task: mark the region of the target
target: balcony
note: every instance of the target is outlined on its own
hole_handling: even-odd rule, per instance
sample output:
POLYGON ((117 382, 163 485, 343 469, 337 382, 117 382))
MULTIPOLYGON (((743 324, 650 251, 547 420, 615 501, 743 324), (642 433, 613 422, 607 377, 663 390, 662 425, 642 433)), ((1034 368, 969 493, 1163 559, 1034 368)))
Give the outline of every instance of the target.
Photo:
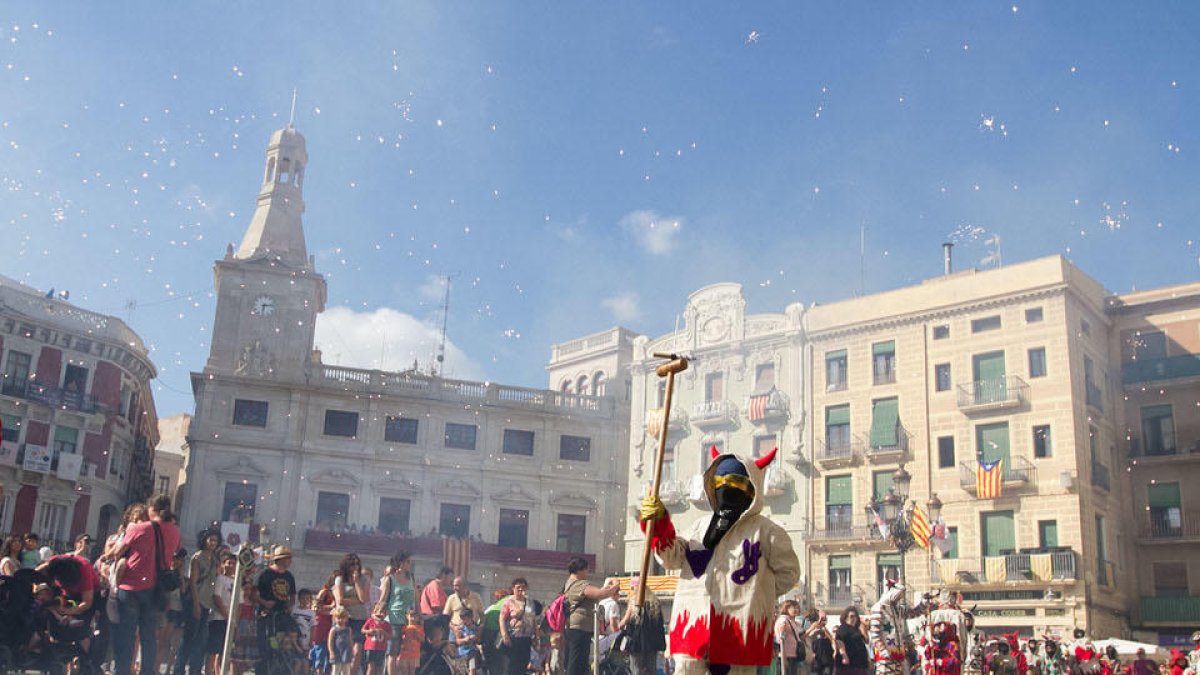
MULTIPOLYGON (((347 551, 353 551, 361 555, 370 555, 388 558, 398 550, 405 550, 416 556, 442 560, 446 539, 434 536, 407 537, 377 533, 372 534, 345 532, 337 533, 323 530, 307 529, 304 538, 304 550, 326 552, 340 556, 347 551)), ((581 557, 588 561, 590 566, 595 566, 595 554, 509 547, 477 541, 470 541, 470 560, 505 566, 520 566, 561 572, 572 558, 581 557)))
POLYGON ((1143 445, 1140 439, 1132 436, 1128 441, 1128 456, 1132 459, 1138 459, 1140 464, 1143 461, 1173 461, 1177 460, 1188 461, 1200 460, 1200 438, 1194 439, 1189 442, 1182 441, 1176 437, 1175 444, 1167 446, 1160 442, 1155 444, 1143 445))
POLYGON ((703 474, 696 474, 688 483, 688 500, 694 505, 700 507, 711 507, 705 487, 703 474))
POLYGON ((1140 600, 1140 612, 1143 623, 1182 624, 1190 629, 1200 623, 1200 597, 1192 596, 1168 597, 1161 597, 1143 596, 1140 600))
MULTIPOLYGON (((658 438, 662 429, 663 417, 663 409, 657 408, 646 411, 645 425, 647 437, 658 438)), ((688 416, 681 410, 673 409, 668 424, 668 436, 675 434, 681 435, 685 433, 688 422, 688 416)))
POLYGON ((1123 385, 1137 385, 1154 382, 1160 382, 1179 379, 1200 378, 1200 354, 1185 354, 1168 357, 1143 359, 1123 363, 1121 368, 1123 385))
POLYGON ((940 559, 935 564, 935 581, 952 586, 1031 584, 1062 583, 1071 582, 1077 579, 1077 556, 1073 550, 1058 550, 1038 553, 1032 552, 974 558, 940 559))
POLYGON ((1098 487, 1106 491, 1111 491, 1111 480, 1110 471, 1108 467, 1102 464, 1097 461, 1093 460, 1091 464, 1091 482, 1093 486, 1098 487))
MULTIPOLYGON (((664 505, 671 506, 685 505, 689 495, 689 491, 683 482, 664 478, 660 484, 659 496, 664 505)), ((648 492, 649 486, 646 487, 648 492)))
POLYGON ((1156 514, 1148 512, 1138 523, 1137 536, 1141 543, 1153 544, 1158 543, 1168 544, 1189 543, 1200 543, 1200 514, 1194 513, 1187 513, 1180 516, 1176 510, 1175 514, 1165 513, 1156 514))
POLYGON ((851 590, 847 588, 830 589, 827 593, 825 607, 828 613, 833 614, 840 611, 846 607, 854 604, 853 594, 851 590))
POLYGON ((845 467, 853 464, 856 458, 855 446, 848 440, 839 443, 831 444, 824 440, 816 440, 815 461, 822 469, 832 469, 845 467))
POLYGON ((777 389, 771 389, 769 392, 748 397, 746 404, 746 416, 749 421, 756 424, 762 424, 785 421, 789 416, 790 404, 788 397, 777 389))
POLYGON ((41 403, 58 409, 75 411, 83 413, 94 413, 97 409, 97 404, 91 396, 74 391, 70 391, 34 382, 27 381, 23 383, 6 381, 1 390, 3 394, 41 403))
POLYGON ((1024 406, 1028 401, 1029 385, 1018 376, 1011 375, 1000 379, 975 381, 957 387, 957 406, 963 413, 978 413, 1002 410, 1024 406))
POLYGON ((738 418, 738 411, 736 406, 732 401, 724 400, 716 400, 697 403, 693 407, 690 417, 691 423, 698 428, 702 429, 717 428, 736 425, 738 418))
POLYGON ((869 438, 861 443, 865 448, 865 454, 868 461, 881 463, 894 462, 904 457, 908 452, 910 434, 902 426, 898 426, 895 444, 879 445, 872 445, 869 438))
POLYGON ((828 544, 842 544, 854 542, 878 544, 886 543, 876 525, 864 517, 856 518, 848 516, 844 517, 826 517, 824 524, 818 524, 814 521, 807 521, 805 529, 806 539, 810 544, 817 546, 828 544))
MULTIPOLYGON (((1026 458, 1020 456, 1010 457, 1008 462, 1002 467, 1002 487, 1006 489, 1024 486, 1033 483, 1036 477, 1036 467, 1026 458)), ((960 467, 960 486, 964 489, 977 495, 978 497, 976 472, 977 462, 961 462, 960 467)))

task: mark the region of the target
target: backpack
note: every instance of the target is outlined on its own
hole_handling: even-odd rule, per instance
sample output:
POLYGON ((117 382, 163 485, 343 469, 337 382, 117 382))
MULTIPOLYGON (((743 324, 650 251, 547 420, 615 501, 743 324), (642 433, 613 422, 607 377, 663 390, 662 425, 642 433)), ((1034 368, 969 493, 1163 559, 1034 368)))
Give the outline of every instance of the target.
POLYGON ((545 612, 545 619, 551 632, 560 632, 565 628, 567 619, 566 602, 565 592, 559 594, 550 604, 545 612))

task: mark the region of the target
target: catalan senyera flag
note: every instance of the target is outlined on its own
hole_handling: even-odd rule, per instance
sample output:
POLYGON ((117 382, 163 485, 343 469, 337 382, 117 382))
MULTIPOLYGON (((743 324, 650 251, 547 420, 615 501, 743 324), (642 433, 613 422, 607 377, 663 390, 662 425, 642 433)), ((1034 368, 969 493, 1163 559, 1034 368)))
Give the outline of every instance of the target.
POLYGON ((452 568, 456 576, 468 577, 469 571, 471 554, 471 541, 466 538, 445 538, 443 542, 443 561, 446 566, 452 568))
POLYGON ((769 393, 749 397, 748 418, 752 421, 758 421, 766 418, 766 411, 770 397, 769 393))
POLYGON ((911 519, 910 530, 916 542, 924 549, 928 549, 932 530, 928 518, 919 505, 914 504, 911 519))
POLYGON ((999 498, 1002 492, 1003 459, 999 459, 992 462, 978 461, 976 475, 977 498, 999 498))

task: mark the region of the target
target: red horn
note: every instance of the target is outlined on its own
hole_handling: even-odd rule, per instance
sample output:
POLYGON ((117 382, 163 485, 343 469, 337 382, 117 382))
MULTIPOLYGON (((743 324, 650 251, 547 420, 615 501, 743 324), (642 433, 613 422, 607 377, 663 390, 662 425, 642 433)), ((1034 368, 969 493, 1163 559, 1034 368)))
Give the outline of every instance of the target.
POLYGON ((719 455, 719 453, 716 445, 714 444, 711 448, 711 457, 712 459, 716 459, 719 455))
POLYGON ((764 456, 755 460, 756 465, 760 469, 765 469, 774 459, 777 452, 777 448, 773 448, 771 452, 764 456))

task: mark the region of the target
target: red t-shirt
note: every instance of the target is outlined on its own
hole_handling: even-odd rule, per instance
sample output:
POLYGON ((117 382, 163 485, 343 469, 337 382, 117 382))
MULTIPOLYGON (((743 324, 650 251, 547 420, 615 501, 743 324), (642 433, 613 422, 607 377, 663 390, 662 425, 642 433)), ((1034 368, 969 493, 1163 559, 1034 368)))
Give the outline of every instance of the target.
POLYGON ((365 635, 364 646, 364 650, 383 650, 387 648, 389 640, 392 638, 393 632, 390 624, 371 615, 364 623, 363 631, 365 635))
MULTIPOLYGON (((152 589, 156 582, 155 559, 155 534, 152 522, 141 522, 128 526, 124 535, 124 541, 127 547, 127 565, 118 589, 129 591, 140 591, 152 589)), ((163 544, 161 566, 166 569, 170 566, 173 554, 179 549, 181 540, 180 531, 174 523, 161 522, 160 526, 163 544)))
POLYGON ((74 599, 80 599, 84 592, 96 590, 100 584, 100 579, 92 564, 84 557, 73 554, 62 554, 54 556, 51 560, 58 558, 70 558, 77 562, 80 567, 80 578, 78 584, 73 587, 64 586, 56 580, 55 585, 62 589, 66 594, 74 599))

